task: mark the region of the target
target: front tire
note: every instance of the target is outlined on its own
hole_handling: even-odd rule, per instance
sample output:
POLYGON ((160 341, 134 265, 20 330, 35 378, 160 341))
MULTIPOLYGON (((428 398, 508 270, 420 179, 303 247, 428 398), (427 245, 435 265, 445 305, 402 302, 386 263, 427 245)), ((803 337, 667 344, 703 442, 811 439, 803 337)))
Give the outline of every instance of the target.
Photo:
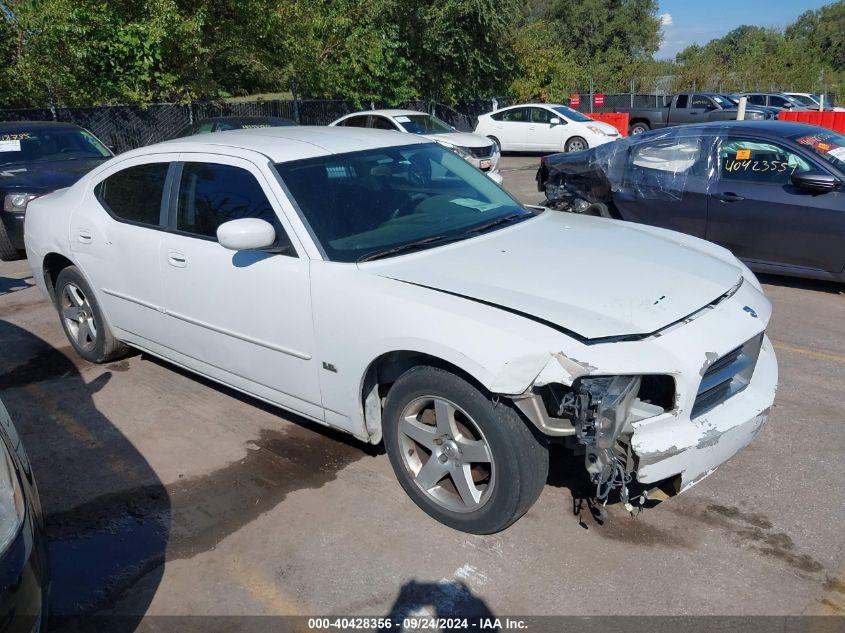
POLYGON ((579 136, 575 136, 568 139, 565 144, 564 149, 565 152, 573 152, 582 151, 588 149, 588 145, 585 139, 579 136))
POLYGON ((510 403, 494 400, 464 379, 442 369, 431 367, 418 367, 408 371, 395 382, 388 394, 383 417, 383 432, 386 449, 395 473, 403 489, 422 510, 443 524, 461 531, 477 534, 489 534, 505 529, 524 514, 541 494, 547 478, 549 457, 545 437, 524 421, 510 403))
POLYGON ((15 248, 12 244, 5 227, 2 221, 0 221, 0 261, 9 262, 22 259, 26 256, 25 251, 15 248))
POLYGON ((86 360, 93 363, 106 363, 126 353, 127 348, 113 336, 100 307, 89 284, 75 266, 68 266, 59 273, 56 283, 56 303, 63 329, 69 341, 79 355, 86 360))

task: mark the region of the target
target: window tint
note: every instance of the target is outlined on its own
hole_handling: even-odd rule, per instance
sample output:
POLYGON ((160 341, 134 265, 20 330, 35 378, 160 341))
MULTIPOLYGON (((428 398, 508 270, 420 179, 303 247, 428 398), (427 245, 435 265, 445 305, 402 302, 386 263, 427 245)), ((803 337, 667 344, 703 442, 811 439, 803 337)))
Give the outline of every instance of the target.
POLYGON ((348 127, 367 127, 367 122, 368 116, 364 115, 365 116, 358 116, 352 117, 343 121, 340 125, 348 127))
POLYGON ((113 216, 120 220, 151 226, 160 226, 160 217, 162 197, 169 163, 152 163, 127 168, 112 175, 97 185, 96 194, 99 200, 113 216))
POLYGON ((372 127, 376 129, 389 130, 396 131, 396 127, 390 120, 385 117, 379 116, 372 116, 372 127))
POLYGON ((507 122, 529 123, 529 108, 517 108, 503 112, 501 120, 507 122))
POLYGON ((272 207, 256 178, 249 172, 238 167, 209 163, 185 163, 181 174, 177 216, 177 229, 192 234, 216 239, 217 228, 226 221, 245 218, 258 218, 271 223, 280 237, 278 244, 290 244, 272 207))
POLYGON ((700 95, 694 95, 692 99, 691 106, 693 108, 705 108, 711 105, 712 103, 708 96, 700 95))
POLYGON ((770 105, 778 107, 785 107, 791 105, 788 100, 782 97, 776 96, 770 96, 770 105))
POLYGON ((683 95, 678 95, 675 107, 684 109, 687 108, 688 102, 688 95, 682 94, 683 95))
POLYGON ((789 184, 792 173, 809 171, 812 167, 807 160, 795 153, 779 145, 764 141, 730 137, 720 146, 720 175, 723 180, 742 181, 766 184, 784 185, 789 184))
POLYGON ((757 105, 766 105, 765 97, 762 95, 748 95, 748 102, 757 105))

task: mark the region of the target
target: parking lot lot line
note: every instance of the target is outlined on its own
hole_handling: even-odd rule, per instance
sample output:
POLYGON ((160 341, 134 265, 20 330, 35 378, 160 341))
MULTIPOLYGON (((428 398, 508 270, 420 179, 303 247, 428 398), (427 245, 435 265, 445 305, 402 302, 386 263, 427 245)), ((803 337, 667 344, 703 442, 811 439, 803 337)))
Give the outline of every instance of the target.
POLYGON ((815 350, 803 347, 788 344, 777 341, 772 341, 775 349, 802 355, 819 360, 831 361, 836 363, 845 364, 845 355, 837 354, 832 352, 821 350, 815 350))

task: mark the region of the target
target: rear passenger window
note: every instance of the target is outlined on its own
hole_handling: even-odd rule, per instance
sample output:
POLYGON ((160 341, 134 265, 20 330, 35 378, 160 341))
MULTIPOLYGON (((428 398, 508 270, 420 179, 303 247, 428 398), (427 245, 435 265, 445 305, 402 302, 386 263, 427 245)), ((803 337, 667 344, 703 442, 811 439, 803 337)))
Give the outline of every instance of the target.
POLYGON ((529 108, 517 108, 503 112, 501 120, 507 122, 512 122, 529 123, 529 108))
POLYGON ((364 128, 367 127, 368 116, 356 116, 345 120, 339 124, 346 127, 360 127, 364 128))
POLYGON ((275 212, 256 178, 247 170, 232 166, 210 163, 185 163, 181 174, 177 216, 177 230, 198 236, 216 239, 217 228, 227 221, 245 218, 258 218, 268 222, 276 228, 277 246, 287 246, 286 254, 293 254, 289 241, 275 212))
POLYGON ((392 131, 396 131, 396 126, 388 119, 384 117, 378 116, 373 116, 372 127, 376 129, 388 130, 392 131))
POLYGON ((127 168, 108 177, 97 185, 95 193, 100 202, 115 219, 131 223, 159 227, 163 192, 166 178, 170 163, 152 163, 127 168))

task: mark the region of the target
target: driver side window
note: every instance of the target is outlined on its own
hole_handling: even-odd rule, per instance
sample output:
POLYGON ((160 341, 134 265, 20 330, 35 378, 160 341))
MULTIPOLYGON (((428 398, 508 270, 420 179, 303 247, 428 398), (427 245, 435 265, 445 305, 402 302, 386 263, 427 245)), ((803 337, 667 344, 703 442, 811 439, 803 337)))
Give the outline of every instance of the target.
POLYGON ((712 105, 712 101, 708 96, 700 95, 694 95, 691 102, 691 108, 707 108, 712 105))
POLYGON ((729 137, 721 143, 719 154, 719 176, 724 180, 776 185, 782 186, 789 184, 792 173, 810 171, 813 167, 805 158, 775 143, 739 137, 729 137))

